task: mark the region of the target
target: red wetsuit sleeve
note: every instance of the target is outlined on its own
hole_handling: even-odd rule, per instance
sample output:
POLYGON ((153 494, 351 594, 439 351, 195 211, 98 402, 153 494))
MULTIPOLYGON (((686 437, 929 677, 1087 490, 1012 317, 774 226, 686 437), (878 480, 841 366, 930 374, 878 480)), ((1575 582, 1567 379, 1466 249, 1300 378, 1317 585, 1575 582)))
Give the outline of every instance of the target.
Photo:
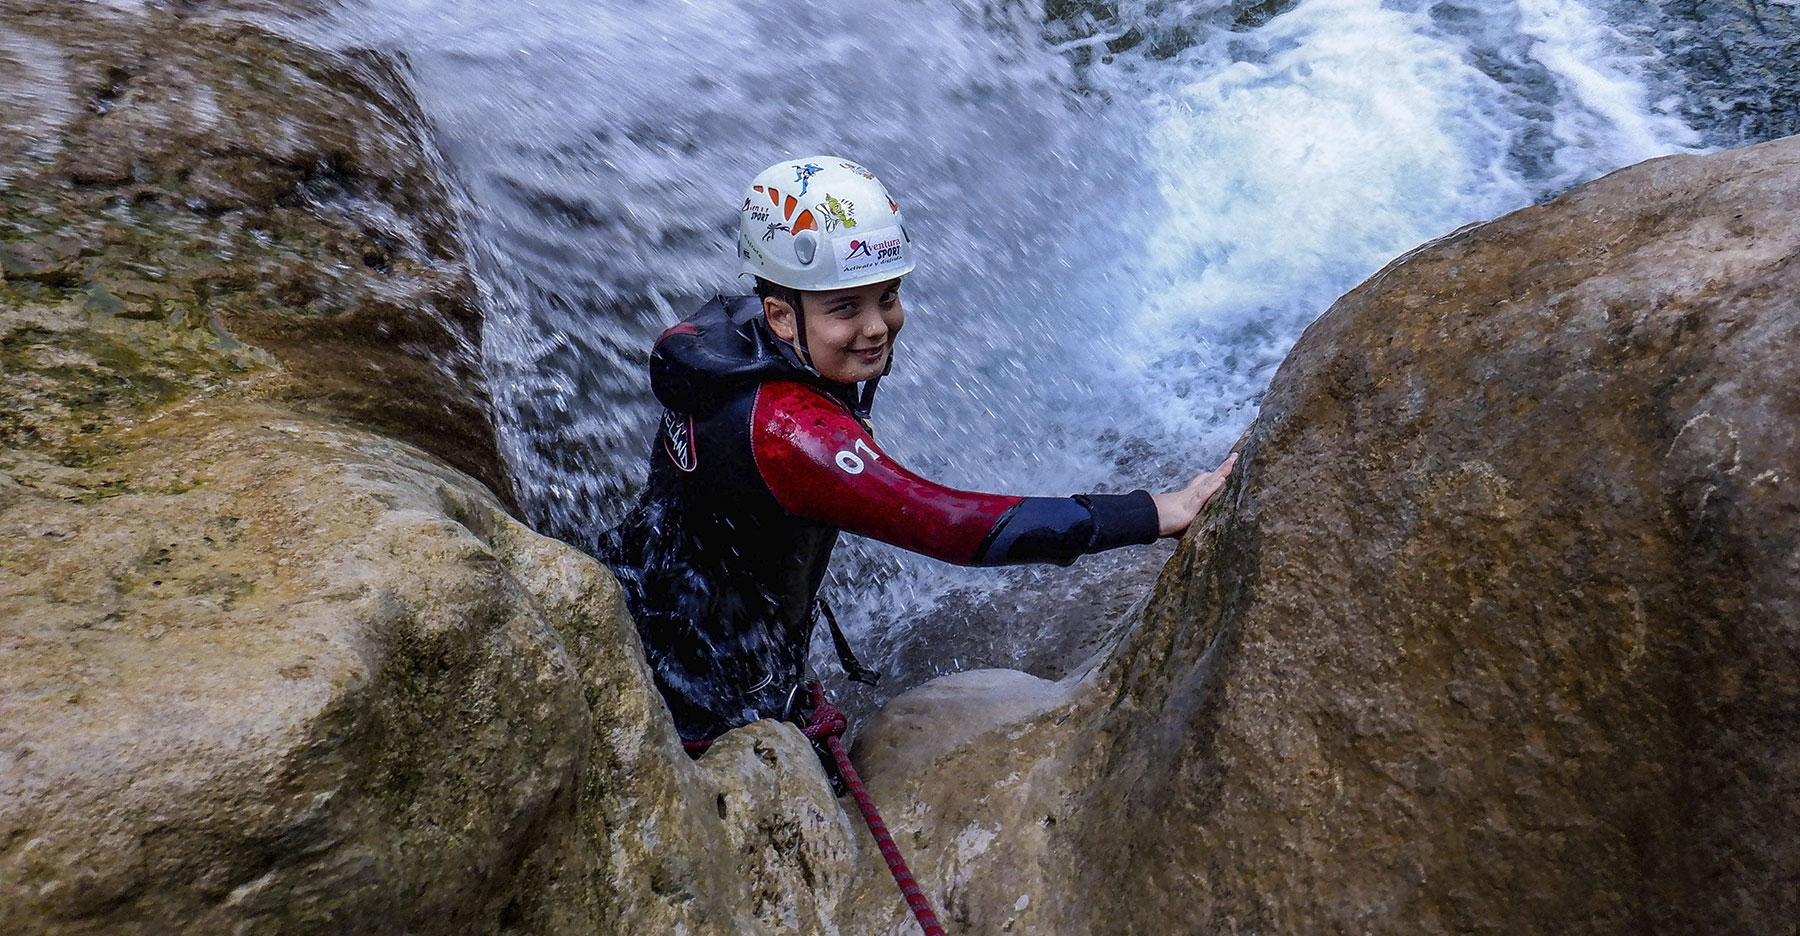
POLYGON ((960 491, 940 485, 909 472, 880 450, 871 435, 844 408, 803 384, 781 381, 762 384, 752 413, 752 449, 761 478, 784 510, 808 520, 874 538, 951 563, 970 564, 976 561, 983 543, 1003 516, 1025 498, 960 491))

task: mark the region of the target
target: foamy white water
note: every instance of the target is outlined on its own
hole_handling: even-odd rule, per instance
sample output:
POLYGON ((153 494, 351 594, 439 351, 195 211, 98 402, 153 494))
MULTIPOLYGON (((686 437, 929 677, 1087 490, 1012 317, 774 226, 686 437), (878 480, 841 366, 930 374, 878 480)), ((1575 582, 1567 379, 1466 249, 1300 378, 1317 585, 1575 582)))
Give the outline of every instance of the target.
POLYGON ((1666 99, 1653 108, 1637 73, 1649 53, 1635 49, 1576 0, 1521 0, 1516 4, 1486 4, 1480 29, 1447 29, 1420 6, 1410 9, 1374 0, 1307 0, 1236 43, 1235 53, 1163 68, 1164 87, 1148 88, 1153 116, 1147 137, 1165 209, 1147 244, 1146 296, 1136 312, 1124 366, 1147 377, 1164 433, 1220 445, 1239 435, 1254 413, 1253 401, 1299 331, 1333 300, 1400 253, 1470 222, 1490 218, 1620 166, 1699 146, 1698 136, 1670 113, 1679 102, 1666 99), (1481 63, 1496 59, 1521 66, 1500 72, 1481 63), (1517 158, 1533 146, 1544 151, 1534 162, 1517 158))
MULTIPOLYGON (((583 543, 611 519, 642 475, 644 435, 655 412, 641 367, 650 338, 714 290, 741 291, 732 251, 735 195, 756 169, 788 154, 839 151, 877 169, 906 207, 922 262, 905 287, 910 321, 877 417, 885 445, 911 467, 955 485, 1028 493, 1171 485, 1215 462, 1249 422, 1273 369, 1305 326, 1338 296, 1398 254, 1466 223, 1514 209, 1633 161, 1700 145, 1648 77, 1653 56, 1579 0, 1305 0, 1259 24, 1214 3, 1114 3, 1049 23, 1031 5, 930 0, 906 4, 800 4, 778 0, 624 5, 587 0, 510 4, 381 0, 337 24, 344 41, 402 50, 414 67, 420 97, 470 195, 483 277, 493 297, 486 341, 504 444, 532 520, 546 530, 583 543)), ((1020 581, 946 567, 875 544, 851 543, 830 586, 850 628, 895 649, 947 588, 1020 581)), ((1081 568, 1033 573, 1032 589, 1081 589, 1081 568)), ((955 661, 962 637, 923 630, 955 661)))

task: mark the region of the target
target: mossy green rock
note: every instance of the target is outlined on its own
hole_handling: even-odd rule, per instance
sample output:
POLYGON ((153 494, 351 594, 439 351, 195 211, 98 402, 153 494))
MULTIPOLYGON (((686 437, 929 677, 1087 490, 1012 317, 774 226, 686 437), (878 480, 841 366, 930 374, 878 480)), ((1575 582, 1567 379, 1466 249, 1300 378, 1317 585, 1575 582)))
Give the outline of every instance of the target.
POLYGON ((335 54, 297 45, 248 20, 240 4, 116 5, 17 0, 0 8, 0 256, 0 343, 8 413, 0 445, 65 445, 69 430, 54 425, 68 399, 38 399, 45 385, 92 378, 100 394, 76 417, 91 427, 126 422, 171 399, 243 384, 239 389, 415 442, 509 496, 482 387, 475 285, 458 242, 455 212, 423 124, 401 78, 382 57, 335 54), (107 329, 106 350, 81 333, 89 322, 68 313, 148 323, 148 329, 107 329), (211 331, 217 340, 202 350, 187 332, 211 331), (71 378, 70 352, 89 374, 71 378))

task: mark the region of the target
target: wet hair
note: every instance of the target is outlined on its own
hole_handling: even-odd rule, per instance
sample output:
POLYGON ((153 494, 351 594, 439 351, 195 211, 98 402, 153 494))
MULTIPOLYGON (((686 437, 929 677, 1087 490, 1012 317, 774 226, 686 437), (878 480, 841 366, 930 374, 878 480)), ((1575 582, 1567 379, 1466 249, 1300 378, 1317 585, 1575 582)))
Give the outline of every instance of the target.
POLYGON ((759 276, 755 278, 754 292, 760 299, 775 298, 785 302, 796 310, 801 309, 801 290, 775 283, 759 276))

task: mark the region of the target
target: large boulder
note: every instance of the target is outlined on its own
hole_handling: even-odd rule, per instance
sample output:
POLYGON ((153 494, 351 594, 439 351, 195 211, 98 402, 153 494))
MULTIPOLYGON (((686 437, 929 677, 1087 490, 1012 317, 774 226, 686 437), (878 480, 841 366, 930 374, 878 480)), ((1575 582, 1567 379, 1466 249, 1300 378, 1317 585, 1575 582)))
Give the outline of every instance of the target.
POLYGON ((1005 707, 973 705, 966 681, 898 699, 858 752, 922 849, 915 864, 974 933, 1285 932, 1790 933, 1800 908, 1800 605, 1800 137, 1721 154, 1654 160, 1413 251, 1340 300, 1302 337, 1269 389, 1236 478, 1170 562, 1139 625, 1100 668, 1057 685, 966 674, 981 687, 1005 686, 1005 707))
MULTIPOLYGON (((636 932, 829 933, 858 883, 881 876, 879 857, 831 794, 817 758, 794 727, 764 722, 733 734, 698 764, 688 760, 649 678, 615 580, 588 556, 524 528, 478 483, 408 444, 269 406, 203 403, 175 407, 118 440, 122 451, 83 468, 15 458, 0 484, 0 904, 0 931, 10 934, 636 932)), ((875 919, 900 911, 892 899, 870 905, 875 919)))
POLYGON ((230 406, 178 409, 128 434, 126 452, 78 470, 46 461, 13 462, 0 484, 0 608, 7 662, 0 683, 0 931, 11 933, 233 932, 457 931, 504 911, 510 879, 544 847, 534 828, 573 810, 590 725, 574 663, 512 564, 546 547, 512 524, 476 483, 408 446, 279 410, 230 406))

